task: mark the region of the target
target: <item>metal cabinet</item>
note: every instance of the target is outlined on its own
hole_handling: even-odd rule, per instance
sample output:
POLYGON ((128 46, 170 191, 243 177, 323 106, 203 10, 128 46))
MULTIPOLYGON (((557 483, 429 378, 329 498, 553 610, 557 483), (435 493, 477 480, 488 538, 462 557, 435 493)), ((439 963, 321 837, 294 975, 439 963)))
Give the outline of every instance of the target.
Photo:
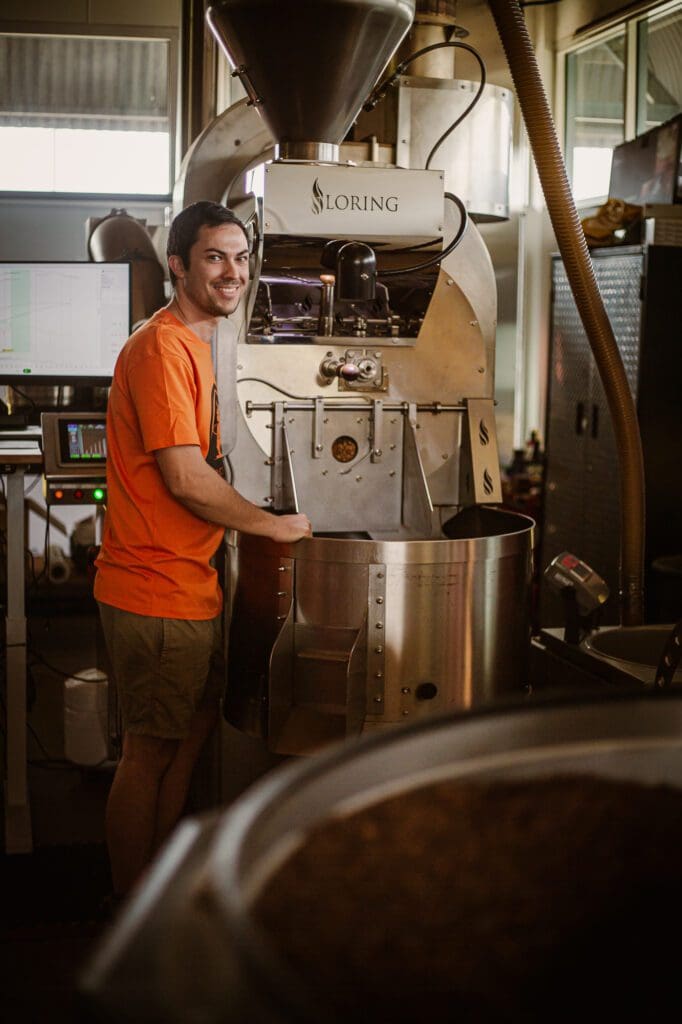
MULTIPOLYGON (((682 247, 650 246, 597 250, 592 252, 595 273, 636 403, 644 453, 646 488, 645 600, 647 621, 658 621, 657 574, 652 568, 653 560, 682 552, 682 532, 678 527, 682 503, 682 247)), ((570 549, 607 580, 612 595, 602 617, 603 624, 618 622, 620 531, 619 463, 613 429, 604 390, 559 256, 552 259, 552 330, 549 368, 545 490, 541 552, 542 569, 561 551, 570 549)), ((562 607, 557 597, 542 584, 539 614, 541 626, 554 626, 562 624, 562 607)))

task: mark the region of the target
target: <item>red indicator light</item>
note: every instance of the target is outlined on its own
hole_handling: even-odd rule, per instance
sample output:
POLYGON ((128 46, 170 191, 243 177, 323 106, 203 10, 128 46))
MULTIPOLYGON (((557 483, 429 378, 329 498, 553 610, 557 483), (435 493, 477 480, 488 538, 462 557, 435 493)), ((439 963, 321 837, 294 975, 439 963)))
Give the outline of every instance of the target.
POLYGON ((74 490, 74 498, 78 500, 82 499, 83 497, 83 490, 79 488, 78 488, 74 490))

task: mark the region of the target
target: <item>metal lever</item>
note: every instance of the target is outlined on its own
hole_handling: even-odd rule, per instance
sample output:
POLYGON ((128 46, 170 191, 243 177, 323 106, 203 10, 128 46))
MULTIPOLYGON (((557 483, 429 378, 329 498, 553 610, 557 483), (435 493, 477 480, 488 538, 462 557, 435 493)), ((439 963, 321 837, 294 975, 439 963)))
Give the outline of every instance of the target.
POLYGON ((331 337, 334 332, 334 291, 335 279, 333 275, 324 275, 320 275, 321 289, 320 308, 318 322, 318 335, 324 337, 331 337))
POLYGON ((355 363, 342 361, 332 357, 324 360, 320 367, 320 372, 323 377, 330 379, 338 377, 349 382, 354 381, 360 376, 361 370, 355 363))

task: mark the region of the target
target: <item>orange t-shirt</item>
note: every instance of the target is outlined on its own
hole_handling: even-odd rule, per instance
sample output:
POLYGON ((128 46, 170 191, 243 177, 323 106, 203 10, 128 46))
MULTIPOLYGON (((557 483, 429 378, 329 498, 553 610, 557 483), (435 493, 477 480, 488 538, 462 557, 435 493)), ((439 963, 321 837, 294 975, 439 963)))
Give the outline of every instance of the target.
POLYGON ((224 537, 224 528, 197 517, 169 493, 161 474, 153 451, 177 445, 198 445, 204 458, 219 472, 223 472, 216 387, 210 347, 167 310, 162 309, 133 334, 122 350, 116 364, 107 410, 107 479, 108 497, 102 543, 98 558, 94 592, 98 601, 139 614, 161 617, 206 620, 218 615, 222 606, 222 593, 211 560, 224 537))

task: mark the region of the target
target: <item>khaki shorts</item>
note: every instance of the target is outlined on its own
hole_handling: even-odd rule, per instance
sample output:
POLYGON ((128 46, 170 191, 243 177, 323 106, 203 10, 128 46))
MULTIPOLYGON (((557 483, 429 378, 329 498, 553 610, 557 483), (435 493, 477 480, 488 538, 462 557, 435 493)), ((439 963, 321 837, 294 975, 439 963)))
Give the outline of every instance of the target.
POLYGON ((103 631, 117 689, 124 731, 161 738, 181 739, 189 734, 191 722, 196 710, 218 704, 224 685, 221 616, 203 621, 158 618, 129 612, 98 602, 103 631))

